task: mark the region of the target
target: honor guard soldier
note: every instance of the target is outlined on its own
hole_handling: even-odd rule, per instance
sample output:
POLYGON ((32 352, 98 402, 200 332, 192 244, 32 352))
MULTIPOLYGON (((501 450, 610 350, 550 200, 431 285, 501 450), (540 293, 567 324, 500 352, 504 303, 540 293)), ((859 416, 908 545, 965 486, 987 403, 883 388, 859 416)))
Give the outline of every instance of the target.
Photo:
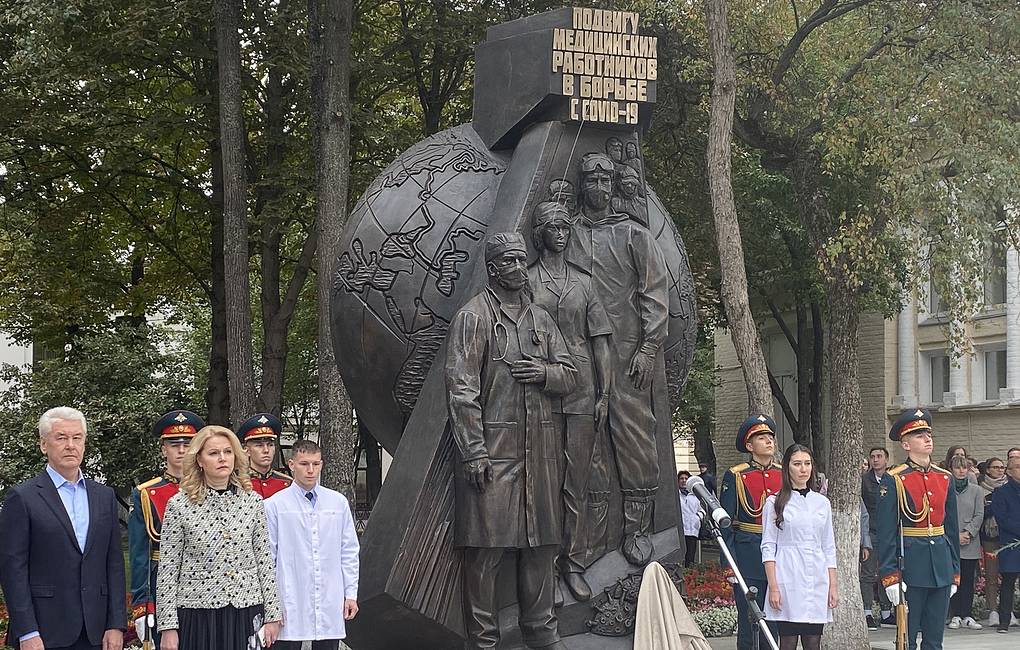
POLYGON ((921 633, 923 650, 940 650, 943 646, 943 633, 950 599, 956 590, 960 579, 959 534, 956 496, 951 473, 931 462, 933 443, 930 413, 924 408, 903 412, 889 431, 890 439, 899 442, 908 455, 907 461, 887 472, 881 485, 877 513, 878 548, 882 583, 893 606, 901 604, 901 596, 905 595, 907 610, 906 648, 917 648, 917 634, 921 633))
POLYGON ((275 416, 268 413, 259 413, 246 420, 238 427, 236 434, 246 450, 250 463, 250 475, 253 489, 265 499, 289 486, 293 480, 288 475, 273 469, 272 465, 276 452, 276 446, 282 430, 282 422, 275 416))
MULTIPOLYGON (((776 424, 772 417, 762 414, 750 416, 739 428, 736 440, 737 451, 751 454, 750 462, 739 464, 730 468, 723 476, 720 503, 732 519, 732 527, 722 529, 722 536, 749 588, 756 587, 759 607, 764 607, 768 586, 761 555, 762 527, 762 512, 767 496, 778 493, 782 486, 782 469, 780 464, 774 462, 776 424)), ((747 600, 735 581, 733 587, 738 614, 738 650, 750 650, 753 646, 753 630, 747 614, 747 600)), ((767 641, 761 636, 760 647, 768 647, 767 641)))
POLYGON ((131 584, 132 614, 138 637, 148 650, 159 647, 159 641, 154 619, 155 609, 156 580, 159 558, 161 524, 167 503, 179 490, 179 482, 183 472, 183 463, 188 446, 197 431, 206 425, 198 415, 186 410, 176 410, 165 414, 153 425, 152 432, 161 442, 161 453, 166 460, 166 469, 162 475, 142 483, 132 491, 132 505, 128 521, 129 555, 131 584))

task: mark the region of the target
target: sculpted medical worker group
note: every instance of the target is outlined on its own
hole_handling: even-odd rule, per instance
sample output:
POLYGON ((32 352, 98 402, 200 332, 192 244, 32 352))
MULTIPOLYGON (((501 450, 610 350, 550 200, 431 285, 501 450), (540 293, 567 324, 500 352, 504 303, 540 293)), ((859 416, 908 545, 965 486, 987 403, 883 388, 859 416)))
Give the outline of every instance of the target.
POLYGON ((495 574, 506 549, 516 549, 520 625, 525 643, 531 648, 561 648, 555 611, 557 572, 577 601, 591 599, 584 560, 590 548, 618 537, 606 527, 613 463, 623 499, 623 556, 633 565, 642 566, 652 558, 651 527, 658 472, 651 388, 657 356, 668 332, 667 267, 651 233, 638 219, 634 168, 602 153, 588 153, 580 161, 580 190, 575 198, 571 182, 559 178, 551 184, 549 196, 533 210, 530 235, 537 257, 528 265, 528 246, 522 233, 498 233, 488 239, 484 250, 488 286, 455 314, 449 329, 445 372, 451 430, 457 451, 455 544, 464 550, 463 591, 469 648, 491 648, 499 643, 495 574))

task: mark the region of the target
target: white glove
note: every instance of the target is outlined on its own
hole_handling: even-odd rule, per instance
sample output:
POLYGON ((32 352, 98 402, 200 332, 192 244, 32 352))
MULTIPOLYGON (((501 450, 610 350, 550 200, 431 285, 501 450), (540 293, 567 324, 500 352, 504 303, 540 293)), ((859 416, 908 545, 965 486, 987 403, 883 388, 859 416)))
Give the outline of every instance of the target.
POLYGON ((134 625, 138 640, 145 640, 146 619, 145 615, 139 617, 134 620, 134 625))
POLYGON ((956 594, 958 590, 958 586, 954 584, 951 587, 950 592, 950 596, 951 598, 956 594))
MULTIPOLYGON (((885 588, 886 594, 892 606, 895 607, 901 604, 901 583, 895 583, 885 588)), ((902 585, 902 591, 905 598, 906 585, 902 585)))

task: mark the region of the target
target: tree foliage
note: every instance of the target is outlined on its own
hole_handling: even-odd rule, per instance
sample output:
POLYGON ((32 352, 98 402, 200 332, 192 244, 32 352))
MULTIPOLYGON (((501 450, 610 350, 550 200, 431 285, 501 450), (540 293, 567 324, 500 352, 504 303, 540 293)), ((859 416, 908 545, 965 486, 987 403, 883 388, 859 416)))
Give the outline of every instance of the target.
MULTIPOLYGON (((901 0, 819 0, 815 3, 730 1, 738 90, 731 173, 755 318, 792 313, 790 340, 809 363, 800 378, 819 387, 826 334, 819 325, 835 292, 851 299, 846 308, 895 313, 906 292, 918 290, 931 276, 956 320, 966 320, 977 305, 986 244, 995 237, 1016 237, 1017 155, 1020 89, 1017 67, 1020 14, 1008 0, 912 2, 901 0)), ((54 349, 108 332, 115 321, 161 313, 190 332, 180 354, 200 393, 214 384, 221 327, 211 316, 222 302, 215 271, 222 177, 217 170, 218 129, 215 38, 210 2, 9 0, 0 16, 0 300, 0 329, 54 349)), ((299 431, 317 413, 314 271, 310 254, 316 247, 306 2, 246 3, 240 16, 251 292, 260 405, 283 412, 299 431)), ((490 25, 562 5, 548 0, 487 0, 468 3, 360 0, 353 5, 350 65, 350 204, 386 164, 424 135, 471 119, 472 48, 490 25)), ((641 143, 650 183, 673 215, 689 250, 702 322, 725 325, 705 171, 711 67, 701 3, 633 1, 593 4, 642 12, 644 31, 659 36, 660 67, 655 122, 641 143)), ((803 439, 819 441, 821 408, 810 395, 810 411, 793 411, 803 439)), ((712 394, 692 378, 688 393, 703 414, 712 394)), ((155 402, 140 406, 139 421, 160 408, 155 402)))
POLYGON ((38 418, 49 408, 66 405, 81 409, 87 418, 88 431, 83 471, 91 477, 102 479, 123 494, 140 481, 152 476, 160 465, 157 441, 150 434, 152 424, 159 415, 174 408, 189 408, 201 392, 194 377, 180 365, 172 347, 178 343, 178 335, 168 330, 147 326, 119 325, 104 331, 84 334, 75 337, 63 356, 42 363, 32 371, 5 365, 1 378, 8 387, 0 393, 0 425, 5 433, 4 445, 0 445, 0 490, 4 490, 38 473, 44 459, 39 449, 38 418))

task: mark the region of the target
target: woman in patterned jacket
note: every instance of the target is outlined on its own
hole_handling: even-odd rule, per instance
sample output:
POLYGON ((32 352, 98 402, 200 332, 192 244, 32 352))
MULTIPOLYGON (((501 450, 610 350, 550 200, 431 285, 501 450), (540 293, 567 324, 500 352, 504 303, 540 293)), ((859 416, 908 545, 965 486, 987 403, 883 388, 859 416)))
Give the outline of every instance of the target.
POLYGON ((157 582, 158 626, 161 633, 161 650, 254 650, 270 646, 279 635, 281 618, 274 568, 269 548, 266 518, 260 497, 252 491, 245 455, 235 435, 227 428, 208 425, 196 434, 185 457, 180 492, 168 501, 162 528, 161 555, 157 582))

